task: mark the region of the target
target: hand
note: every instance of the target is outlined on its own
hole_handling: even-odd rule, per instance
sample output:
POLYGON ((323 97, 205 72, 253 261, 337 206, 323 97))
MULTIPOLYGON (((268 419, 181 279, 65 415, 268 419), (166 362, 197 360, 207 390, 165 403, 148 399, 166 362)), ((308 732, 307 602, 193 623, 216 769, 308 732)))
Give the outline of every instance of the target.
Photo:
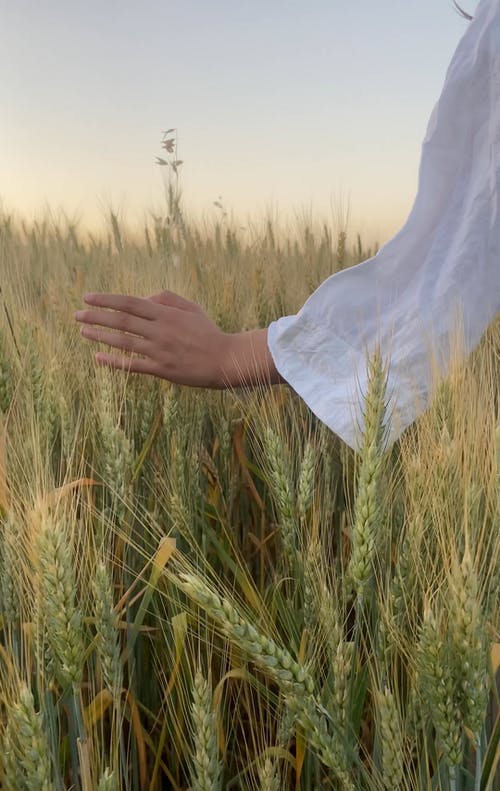
POLYGON ((225 387, 223 367, 229 351, 231 335, 224 333, 205 313, 200 306, 170 291, 165 291, 147 298, 107 294, 88 294, 84 296, 85 303, 100 309, 77 311, 75 319, 85 324, 81 331, 83 337, 129 352, 137 353, 143 357, 128 357, 102 353, 96 354, 96 361, 100 364, 135 373, 150 374, 178 384, 219 389, 225 387), (101 330, 96 325, 118 331, 101 330))

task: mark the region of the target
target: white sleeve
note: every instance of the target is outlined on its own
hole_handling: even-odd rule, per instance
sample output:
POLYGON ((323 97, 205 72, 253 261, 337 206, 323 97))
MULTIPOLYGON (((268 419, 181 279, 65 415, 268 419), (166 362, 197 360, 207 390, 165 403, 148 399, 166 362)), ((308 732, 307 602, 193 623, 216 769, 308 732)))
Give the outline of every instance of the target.
POLYGON ((366 357, 379 341, 384 358, 390 358, 388 390, 391 424, 390 443, 429 405, 432 385, 430 347, 438 350, 440 376, 447 372, 451 356, 449 339, 460 317, 464 352, 470 352, 478 343, 485 329, 500 309, 500 0, 480 0, 474 20, 468 25, 449 66, 441 96, 431 116, 422 149, 417 196, 405 226, 374 257, 328 278, 308 299, 296 315, 282 317, 268 326, 268 345, 277 370, 321 420, 353 448, 358 450, 362 420, 362 394, 367 390, 366 357))

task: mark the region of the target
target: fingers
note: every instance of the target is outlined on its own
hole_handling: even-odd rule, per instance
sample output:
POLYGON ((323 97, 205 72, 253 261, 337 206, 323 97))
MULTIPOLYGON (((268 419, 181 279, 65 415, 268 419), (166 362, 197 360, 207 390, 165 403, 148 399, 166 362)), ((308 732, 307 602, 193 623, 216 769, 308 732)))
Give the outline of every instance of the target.
POLYGON ((112 311, 89 310, 85 311, 78 311, 75 315, 76 320, 88 324, 98 325, 139 335, 146 337, 149 333, 152 327, 151 322, 123 312, 117 311, 112 311))
POLYGON ((99 293, 95 294, 84 294, 84 301, 88 304, 96 307, 109 308, 129 314, 143 319, 152 320, 158 319, 159 311, 150 300, 143 298, 123 295, 119 295, 99 293))
POLYGON ((96 362, 100 365, 132 373, 148 374, 153 375, 159 375, 159 371, 157 366, 151 359, 121 357, 110 354, 98 353, 96 356, 96 362))
POLYGON ((147 299, 154 303, 187 311, 194 312, 203 312, 201 307, 196 303, 189 300, 171 291, 165 290, 158 294, 153 295, 147 299))
POLYGON ((133 335, 128 335, 100 330, 93 327, 82 327, 81 335, 87 339, 103 343, 113 347, 141 354, 147 354, 150 347, 149 342, 143 339, 133 335))

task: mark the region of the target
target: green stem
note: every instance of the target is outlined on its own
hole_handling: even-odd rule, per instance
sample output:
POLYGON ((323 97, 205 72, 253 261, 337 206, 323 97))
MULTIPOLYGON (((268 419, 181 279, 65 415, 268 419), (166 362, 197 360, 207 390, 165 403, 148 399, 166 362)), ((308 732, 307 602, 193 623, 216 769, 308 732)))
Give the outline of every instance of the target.
POLYGON ((86 736, 84 724, 79 693, 77 685, 73 685, 72 694, 68 695, 67 704, 70 748, 71 754, 74 790, 77 791, 81 788, 80 777, 80 762, 78 750, 78 740, 81 743, 85 742, 86 736))
POLYGON ((85 741, 86 735, 81 706, 79 693, 78 688, 74 685, 72 698, 71 700, 74 718, 75 719, 77 736, 81 742, 85 741))
POLYGON ((57 790, 58 791, 64 791, 64 786, 62 778, 60 764, 57 758, 59 751, 58 737, 54 703, 52 693, 49 689, 45 694, 45 721, 47 725, 51 755, 51 759, 57 790))
POLYGON ((79 759, 77 743, 78 733, 77 725, 75 717, 74 704, 74 698, 68 696, 66 703, 68 703, 66 707, 68 720, 68 734, 71 758, 72 774, 72 778, 73 782, 72 787, 76 791, 80 791, 79 773, 79 759))
POLYGON ((482 759, 481 740, 481 736, 479 732, 476 736, 475 744, 476 752, 475 775, 474 791, 480 791, 481 787, 481 779, 482 759))
POLYGON ((167 732, 168 722, 166 716, 163 720, 162 727, 158 744, 156 751, 155 760, 150 782, 149 791, 153 791, 157 786, 157 776, 158 778, 161 762, 161 757, 166 740, 168 731, 167 732))
POLYGON ((130 781, 127 762, 127 751, 124 732, 122 726, 122 704, 120 695, 116 695, 113 714, 113 722, 112 726, 113 734, 111 749, 112 760, 114 765, 119 765, 119 770, 121 773, 122 780, 125 791, 130 791, 130 781))
POLYGON ((127 756, 124 733, 123 734, 123 729, 120 729, 120 762, 123 781, 125 785, 126 791, 129 791, 130 787, 130 783, 128 771, 127 760, 127 756))
MULTIPOLYGON (((489 782, 492 782, 496 769, 495 762, 495 758, 500 740, 500 712, 499 710, 490 740, 488 745, 486 745, 486 738, 483 739, 484 751, 485 751, 484 766, 482 771, 481 786, 481 791, 486 791, 489 782)), ((484 725, 483 727, 483 733, 485 734, 484 725)))

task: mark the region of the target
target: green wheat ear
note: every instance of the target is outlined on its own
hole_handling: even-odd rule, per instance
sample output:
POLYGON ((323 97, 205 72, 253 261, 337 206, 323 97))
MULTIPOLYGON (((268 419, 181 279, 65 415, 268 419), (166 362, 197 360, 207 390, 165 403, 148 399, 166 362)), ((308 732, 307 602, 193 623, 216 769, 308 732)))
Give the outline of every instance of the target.
POLYGON ((478 587, 478 579, 468 547, 460 565, 455 561, 453 570, 452 591, 450 599, 451 615, 450 619, 452 640, 456 648, 455 657, 456 676, 459 686, 458 700, 464 724, 473 734, 476 747, 480 745, 481 730, 485 718, 489 694, 488 667, 488 641, 486 620, 481 610, 478 587))
POLYGON ((120 425, 120 420, 114 405, 113 377, 104 371, 100 384, 100 426, 99 435, 102 452, 104 478, 110 494, 111 512, 119 525, 124 521, 126 513, 125 497, 127 482, 132 467, 133 457, 131 442, 120 425))
POLYGON ((364 405, 364 429, 360 451, 360 467, 354 513, 352 536, 352 552, 346 575, 345 588, 353 587, 360 603, 364 601, 367 589, 373 577, 373 562, 382 519, 382 495, 381 486, 385 456, 384 451, 386 406, 385 402, 387 379, 386 372, 383 366, 380 350, 377 350, 368 362, 368 385, 364 405))
POLYGON ((281 791, 281 780, 278 765, 269 758, 266 758, 259 768, 259 787, 260 791, 281 791))
POLYGON ((120 644, 117 623, 118 619, 114 610, 112 583, 107 569, 104 563, 98 562, 93 579, 94 604, 95 622, 98 640, 98 654, 105 684, 115 700, 119 697, 122 686, 122 668, 120 658, 120 644))
POLYGON ((382 764, 382 777, 385 788, 389 791, 401 788, 404 774, 404 753, 403 732, 401 720, 394 696, 386 685, 383 692, 375 689, 375 694, 379 723, 382 764))
POLYGON ((112 771, 108 768, 106 768, 99 781, 98 787, 97 791, 119 791, 119 786, 117 776, 114 770, 112 771))
POLYGON ((284 444, 278 434, 271 427, 265 426, 263 433, 263 441, 269 476, 269 485, 275 504, 278 516, 284 553, 290 568, 294 567, 297 550, 297 510, 296 497, 293 488, 292 475, 286 454, 284 444))
POLYGON ((83 618, 75 602, 76 582, 72 564, 72 549, 63 521, 46 518, 42 522, 37 542, 38 558, 38 610, 41 626, 49 675, 59 683, 63 689, 79 684, 82 678, 84 649, 83 640, 83 618))
POLYGON ((221 791, 221 777, 223 768, 219 758, 216 734, 216 715, 212 706, 212 691, 211 686, 199 669, 195 673, 192 695, 192 708, 195 748, 192 758, 192 779, 191 788, 195 791, 221 791))
POLYGON ((430 714, 452 781, 456 776, 456 767, 463 761, 462 734, 462 724, 457 699, 456 682, 453 671, 453 656, 448 633, 443 630, 440 622, 430 608, 426 606, 417 655, 417 668, 425 704, 429 707, 430 714))
POLYGON ((21 609, 21 582, 19 578, 18 567, 19 548, 21 541, 21 537, 16 517, 12 514, 8 514, 3 520, 0 516, 0 608, 5 624, 13 625, 19 620, 21 609))
POLYGON ((274 640, 264 635, 239 612, 227 598, 221 597, 201 578, 191 573, 179 572, 177 585, 212 618, 216 621, 223 632, 237 647, 246 652, 256 665, 278 684, 283 694, 285 704, 293 719, 299 723, 310 744, 320 757, 324 764, 332 770, 345 791, 355 791, 350 778, 344 744, 344 733, 338 729, 338 723, 314 697, 314 681, 307 667, 296 661, 286 649, 277 645, 274 640))
POLYGON ((17 700, 9 707, 0 760, 2 767, 2 786, 13 791, 55 791, 55 787, 52 782, 52 775, 49 745, 44 728, 44 723, 41 713, 36 713, 32 692, 23 681, 20 687, 17 700))

